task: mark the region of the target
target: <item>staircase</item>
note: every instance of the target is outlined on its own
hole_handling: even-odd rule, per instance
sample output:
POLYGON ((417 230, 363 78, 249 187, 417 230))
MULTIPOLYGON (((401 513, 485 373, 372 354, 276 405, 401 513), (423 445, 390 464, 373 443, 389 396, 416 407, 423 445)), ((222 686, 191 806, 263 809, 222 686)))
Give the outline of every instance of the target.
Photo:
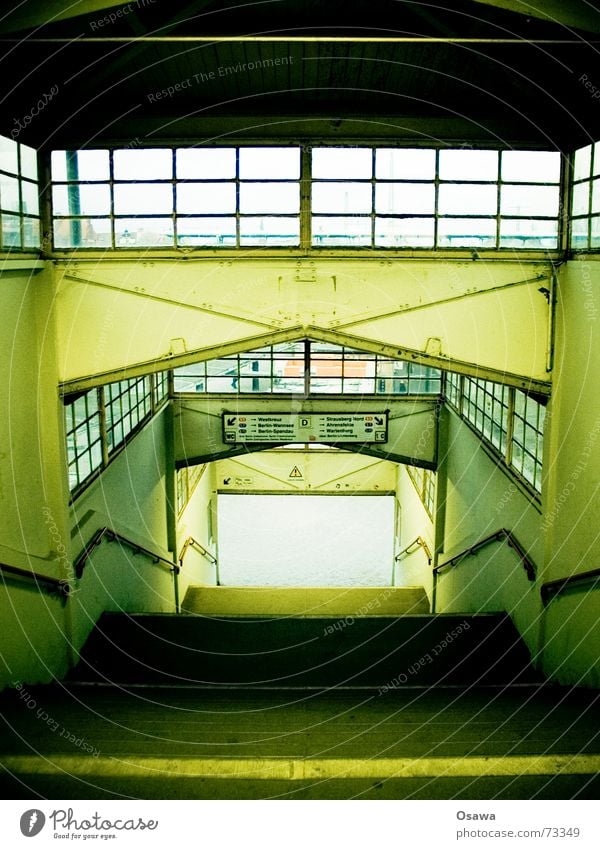
POLYGON ((440 685, 500 685, 538 681, 530 666, 528 653, 511 621, 503 615, 429 615, 427 598, 422 588, 317 588, 287 589, 192 588, 183 602, 188 615, 104 614, 87 643, 71 679, 79 681, 214 687, 331 688, 350 687, 389 688, 440 685))
POLYGON ((527 650, 508 617, 501 615, 430 615, 423 592, 417 588, 396 591, 335 588, 308 590, 292 588, 274 592, 266 589, 192 588, 186 596, 184 615, 104 614, 98 622, 67 681, 25 693, 62 732, 49 734, 47 722, 25 706, 23 691, 0 694, 0 707, 7 729, 1 752, 0 790, 4 798, 103 799, 133 798, 246 799, 385 799, 596 798, 600 787, 600 693, 545 686, 531 667, 527 650))

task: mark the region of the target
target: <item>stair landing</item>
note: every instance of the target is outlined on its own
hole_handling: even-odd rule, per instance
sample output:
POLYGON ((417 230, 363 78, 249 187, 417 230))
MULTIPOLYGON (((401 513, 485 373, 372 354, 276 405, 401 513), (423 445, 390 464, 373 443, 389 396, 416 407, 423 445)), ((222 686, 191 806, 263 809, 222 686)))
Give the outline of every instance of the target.
POLYGON ((187 591, 182 606, 182 612, 214 617, 243 616, 343 617, 390 616, 429 614, 431 608, 424 587, 231 587, 192 586, 187 591))

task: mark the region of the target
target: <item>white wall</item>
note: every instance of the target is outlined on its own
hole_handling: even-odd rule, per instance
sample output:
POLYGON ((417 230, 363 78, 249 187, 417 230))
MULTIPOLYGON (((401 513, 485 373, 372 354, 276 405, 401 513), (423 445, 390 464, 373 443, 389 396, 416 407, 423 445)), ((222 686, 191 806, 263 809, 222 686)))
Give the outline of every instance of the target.
POLYGON ((393 551, 394 499, 390 496, 263 496, 219 495, 219 545, 221 582, 226 585, 245 586, 385 586, 390 584, 393 551))

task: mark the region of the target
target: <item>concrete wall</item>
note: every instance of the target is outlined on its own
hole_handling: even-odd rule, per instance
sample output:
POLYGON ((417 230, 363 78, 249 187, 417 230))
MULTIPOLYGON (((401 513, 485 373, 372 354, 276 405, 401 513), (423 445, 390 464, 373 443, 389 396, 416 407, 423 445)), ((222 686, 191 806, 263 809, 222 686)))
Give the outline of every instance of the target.
MULTIPOLYGON (((70 511, 73 559, 77 556, 98 528, 106 526, 167 559, 173 560, 173 554, 168 549, 166 476, 167 455, 165 437, 167 411, 165 407, 129 443, 100 476, 75 500, 70 511)), ((168 568, 115 542, 103 542, 89 560, 75 594, 69 603, 70 625, 74 657, 103 611, 150 612, 171 612, 175 611, 174 578, 168 568)))
MULTIPOLYGON (((419 536, 426 541, 432 553, 434 549, 433 524, 404 465, 399 465, 397 469, 397 509, 399 513, 397 520, 397 533, 395 543, 395 552, 398 553, 419 536)), ((396 564, 395 581, 396 586, 423 586, 431 604, 432 600, 432 567, 423 548, 419 546, 406 555, 396 564)))
MULTIPOLYGON (((177 528, 177 546, 179 554, 188 537, 192 537, 218 559, 217 515, 216 517, 217 504, 215 488, 216 476, 215 464, 207 464, 198 483, 192 493, 190 499, 178 519, 177 528)), ((194 548, 190 547, 187 551, 179 580, 180 598, 182 602, 189 585, 209 586, 218 584, 218 567, 194 548)))
MULTIPOLYGON (((51 316, 52 290, 51 268, 38 262, 4 260, 0 265, 0 313, 2 320, 0 339, 0 362, 3 372, 0 391, 0 563, 57 578, 69 578, 66 472, 63 461, 53 324, 51 316)), ((17 680, 40 681, 66 669, 68 657, 64 606, 56 597, 39 590, 33 582, 19 582, 3 575, 0 579, 0 621, 2 625, 2 640, 0 652, 0 687, 17 680)))
MULTIPOLYGON (((599 568, 600 561, 600 257, 582 257, 562 267, 560 272, 556 319, 556 348, 547 495, 542 526, 546 539, 546 564, 543 579, 548 581, 599 568)), ((600 588, 588 584, 555 599, 546 609, 544 627, 544 670, 565 684, 579 682, 596 687, 600 687, 600 588)))
MULTIPOLYGON (((501 528, 511 530, 542 572, 544 552, 541 530, 541 511, 531 496, 526 493, 486 450, 478 437, 465 422, 451 410, 447 410, 447 445, 443 464, 447 475, 446 484, 444 543, 440 564, 470 545, 501 528)), ((539 585, 529 581, 516 553, 504 543, 493 543, 438 577, 436 607, 437 612, 479 612, 508 611, 533 655, 537 652, 541 610, 539 585)))

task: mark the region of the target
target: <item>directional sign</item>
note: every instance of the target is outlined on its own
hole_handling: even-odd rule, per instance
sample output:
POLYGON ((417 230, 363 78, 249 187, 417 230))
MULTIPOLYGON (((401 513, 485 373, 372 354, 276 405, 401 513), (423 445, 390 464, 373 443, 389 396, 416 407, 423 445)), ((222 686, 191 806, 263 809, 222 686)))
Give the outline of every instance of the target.
POLYGON ((387 411, 357 414, 327 413, 294 414, 282 413, 268 413, 235 415, 228 413, 223 414, 223 426, 224 442, 231 444, 240 443, 273 443, 278 444, 315 442, 324 443, 352 442, 387 443, 388 417, 387 411))

